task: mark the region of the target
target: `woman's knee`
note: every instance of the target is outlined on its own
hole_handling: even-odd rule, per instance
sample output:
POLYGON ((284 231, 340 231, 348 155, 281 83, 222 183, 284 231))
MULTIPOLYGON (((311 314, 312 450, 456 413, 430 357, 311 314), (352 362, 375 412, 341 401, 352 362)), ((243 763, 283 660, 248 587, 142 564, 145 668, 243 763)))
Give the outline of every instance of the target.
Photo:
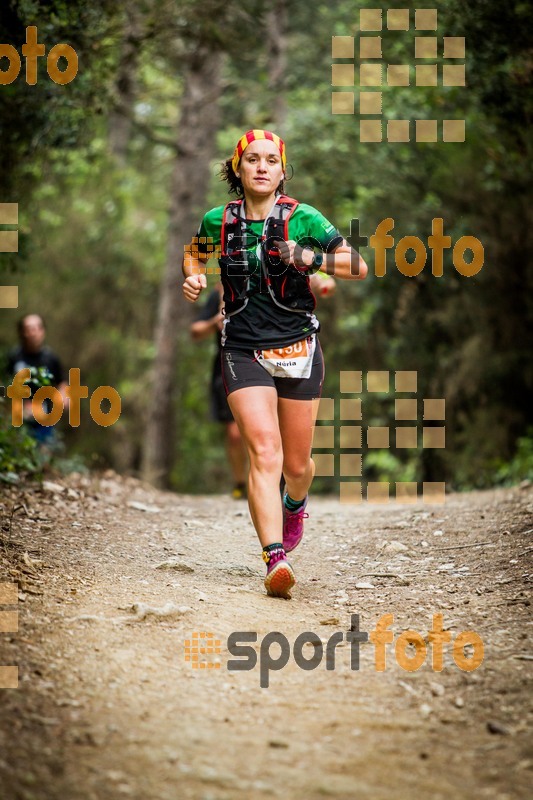
POLYGON ((281 473, 283 458, 281 438, 274 433, 265 435, 264 433, 248 443, 248 449, 251 467, 263 471, 275 471, 281 473))
POLYGON ((283 472, 285 479, 291 482, 303 479, 307 474, 311 467, 310 458, 297 460, 293 459, 285 459, 283 462, 283 472))

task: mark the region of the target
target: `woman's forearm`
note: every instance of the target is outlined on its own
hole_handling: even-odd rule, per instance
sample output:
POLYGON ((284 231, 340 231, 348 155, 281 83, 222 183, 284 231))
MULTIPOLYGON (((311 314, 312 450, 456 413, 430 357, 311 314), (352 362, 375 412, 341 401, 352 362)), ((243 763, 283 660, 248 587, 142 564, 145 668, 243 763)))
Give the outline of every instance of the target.
POLYGON ((182 266, 183 275, 186 278, 193 275, 205 274, 206 270, 206 262, 186 252, 183 259, 182 266))
POLYGON ((348 244, 343 244, 336 249, 333 253, 325 253, 321 269, 328 274, 340 279, 351 280, 361 280, 365 278, 368 272, 368 266, 362 257, 352 248, 348 244))

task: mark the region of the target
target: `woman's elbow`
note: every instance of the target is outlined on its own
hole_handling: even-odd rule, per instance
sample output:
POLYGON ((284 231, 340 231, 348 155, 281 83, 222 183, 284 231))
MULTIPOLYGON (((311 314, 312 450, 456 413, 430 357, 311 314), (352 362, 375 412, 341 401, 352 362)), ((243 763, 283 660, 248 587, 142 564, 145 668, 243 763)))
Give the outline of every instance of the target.
POLYGON ((363 280, 368 275, 368 267, 365 261, 355 249, 351 249, 349 253, 349 273, 345 276, 349 279, 358 280, 363 280))

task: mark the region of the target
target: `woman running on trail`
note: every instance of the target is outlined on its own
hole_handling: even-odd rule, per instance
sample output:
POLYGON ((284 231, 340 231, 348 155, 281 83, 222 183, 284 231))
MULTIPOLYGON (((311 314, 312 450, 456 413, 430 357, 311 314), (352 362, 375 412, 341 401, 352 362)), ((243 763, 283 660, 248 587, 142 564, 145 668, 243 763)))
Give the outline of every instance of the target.
POLYGON ((222 334, 222 367, 227 399, 249 453, 248 501, 252 520, 262 546, 267 572, 264 583, 268 594, 288 599, 296 577, 286 555, 302 541, 309 489, 316 470, 311 454, 314 425, 324 376, 323 354, 316 335, 321 328, 314 314, 315 298, 309 287, 309 276, 320 269, 341 279, 364 279, 368 266, 318 210, 284 195, 286 152, 284 142, 272 131, 250 130, 241 137, 231 158, 224 163, 222 176, 238 199, 207 211, 198 230, 198 257, 189 253, 184 260, 184 297, 194 303, 207 285, 205 266, 213 245, 221 247, 219 261, 224 292, 225 317, 222 334), (282 472, 287 483, 282 505, 279 498, 279 483, 282 472))

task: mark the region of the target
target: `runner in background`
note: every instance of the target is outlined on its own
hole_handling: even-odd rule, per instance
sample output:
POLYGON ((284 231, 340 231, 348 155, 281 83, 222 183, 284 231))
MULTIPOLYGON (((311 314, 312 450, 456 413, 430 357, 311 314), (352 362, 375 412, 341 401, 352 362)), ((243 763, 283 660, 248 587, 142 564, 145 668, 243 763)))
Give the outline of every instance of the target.
POLYGON ((246 498, 247 457, 246 450, 239 430, 227 401, 223 382, 221 360, 221 332, 223 323, 222 304, 223 288, 219 282, 208 297, 205 303, 200 310, 197 320, 192 323, 190 327, 191 336, 195 342, 216 335, 217 349, 213 362, 210 387, 211 397, 211 414, 213 419, 223 424, 225 428, 225 437, 226 449, 233 480, 232 498, 237 499, 246 498))
POLYGON ((264 583, 268 594, 289 599, 296 577, 285 553, 293 550, 302 540, 308 493, 316 469, 311 454, 313 433, 324 376, 324 363, 317 335, 321 326, 314 312, 316 302, 309 285, 309 275, 320 269, 340 279, 363 279, 367 273, 367 265, 319 210, 284 195, 286 156, 284 141, 270 131, 250 130, 240 138, 233 154, 223 165, 222 176, 238 199, 210 210, 203 218, 197 236, 198 255, 188 252, 183 264, 185 298, 194 303, 207 286, 206 265, 209 255, 208 244, 221 247, 219 262, 224 293, 224 320, 222 332, 222 371, 229 404, 247 448, 250 461, 248 496, 251 517, 261 544, 267 571, 264 583), (283 506, 279 501, 279 480, 282 472, 287 483, 283 506))

